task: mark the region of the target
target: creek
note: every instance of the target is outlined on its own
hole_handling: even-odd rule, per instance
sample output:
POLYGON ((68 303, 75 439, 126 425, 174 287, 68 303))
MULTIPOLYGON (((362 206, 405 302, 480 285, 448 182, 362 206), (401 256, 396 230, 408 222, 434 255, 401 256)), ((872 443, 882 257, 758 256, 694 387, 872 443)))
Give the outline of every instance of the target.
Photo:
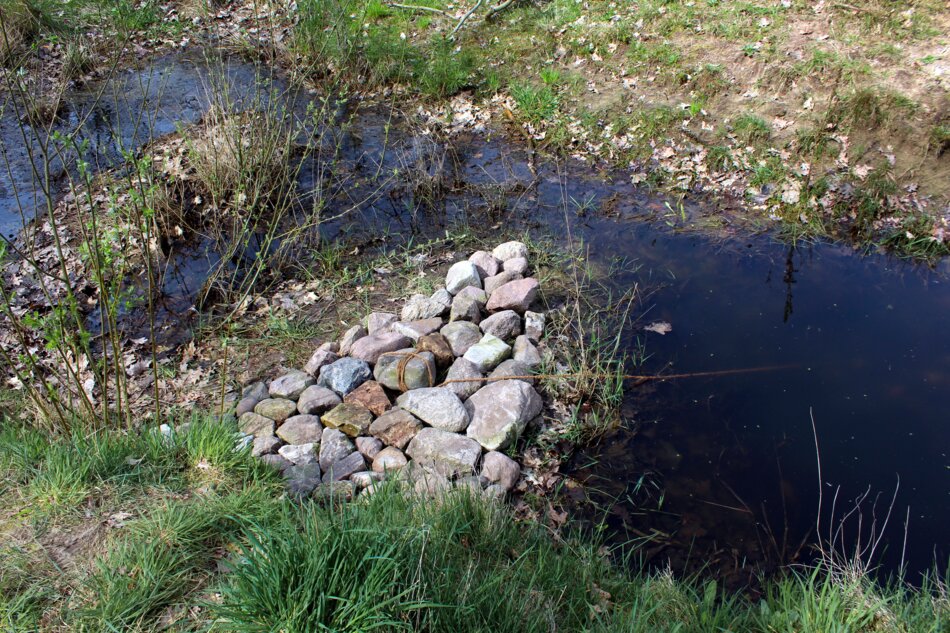
MULTIPOLYGON (((678 220, 716 213, 715 203, 698 199, 673 212, 668 200, 631 185, 622 173, 606 173, 579 161, 537 161, 528 149, 499 133, 468 133, 448 141, 424 133, 387 105, 355 108, 340 136, 337 176, 347 189, 328 200, 328 216, 362 201, 354 211, 322 227, 323 239, 437 235, 452 225, 517 227, 584 242, 596 267, 611 274, 606 282, 619 293, 636 285, 647 292, 638 323, 630 323, 623 340, 629 353, 649 355, 637 373, 678 373, 784 365, 780 371, 646 383, 626 393, 622 426, 572 459, 569 473, 585 483, 586 494, 568 499, 578 516, 596 520, 603 508, 612 536, 620 540, 654 534, 640 552, 649 562, 687 572, 702 568, 743 583, 759 570, 808 559, 819 498, 814 419, 822 471, 824 531, 852 507, 854 499, 870 490, 862 511, 867 532, 874 498, 880 526, 899 478, 899 491, 878 551, 883 570, 893 573, 903 560, 913 576, 950 557, 950 428, 946 405, 950 387, 950 270, 945 262, 934 270, 879 255, 864 256, 842 246, 822 243, 788 246, 763 235, 719 239, 677 229, 678 220), (642 328, 650 322, 668 322, 672 330, 663 335, 642 328)), ((208 67, 200 58, 178 53, 68 96, 59 129, 76 129, 91 142, 84 158, 101 170, 120 164, 120 148, 134 148, 199 120, 208 106, 208 67)), ((11 237, 43 202, 34 191, 31 164, 38 146, 35 136, 24 144, 14 111, 6 107, 0 119, 0 134, 9 167, 0 176, 0 231, 11 237)), ((195 324, 192 306, 209 269, 219 261, 214 243, 205 241, 176 251, 170 259, 163 304, 169 330, 181 335, 195 324)), ((228 83, 235 94, 256 94, 262 83, 254 65, 227 64, 228 83)), ((54 161, 53 195, 63 193, 70 162, 54 161)), ((853 544, 856 518, 852 516, 844 532, 853 544)), ((304 168, 301 187, 308 188, 307 176, 320 170, 304 168)))

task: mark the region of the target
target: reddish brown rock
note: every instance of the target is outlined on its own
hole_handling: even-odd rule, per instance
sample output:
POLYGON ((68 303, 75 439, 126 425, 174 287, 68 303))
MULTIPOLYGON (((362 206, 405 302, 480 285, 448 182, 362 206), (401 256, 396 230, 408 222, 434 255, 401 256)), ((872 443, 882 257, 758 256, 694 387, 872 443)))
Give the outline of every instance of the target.
POLYGON ((367 381, 345 396, 344 403, 353 403, 362 405, 367 409, 375 416, 380 416, 392 407, 392 403, 380 383, 373 381, 367 381))
POLYGON ((420 337, 417 342, 416 349, 419 351, 427 351, 433 354, 437 365, 441 368, 451 365, 455 358, 451 345, 444 335, 437 333, 433 333, 420 337))
POLYGON ((519 313, 523 313, 530 308, 537 295, 539 288, 539 281, 533 277, 509 282, 499 287, 492 293, 486 306, 489 311, 508 310, 513 310, 519 313))

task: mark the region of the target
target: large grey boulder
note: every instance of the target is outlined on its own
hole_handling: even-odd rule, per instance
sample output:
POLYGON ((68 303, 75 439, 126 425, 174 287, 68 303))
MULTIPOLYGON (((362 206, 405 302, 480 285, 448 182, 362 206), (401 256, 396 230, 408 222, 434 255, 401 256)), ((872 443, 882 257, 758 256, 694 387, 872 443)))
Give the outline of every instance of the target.
POLYGON ((367 336, 356 341, 349 352, 351 357, 365 361, 373 365, 383 353, 397 351, 411 344, 410 339, 400 332, 390 330, 367 336))
POLYGON ((288 418, 276 431, 277 436, 285 442, 289 444, 319 443, 324 428, 320 423, 320 418, 315 415, 297 415, 288 418))
POLYGON ((469 425, 469 416, 464 405, 455 393, 451 390, 443 388, 424 388, 410 391, 400 395, 397 399, 398 406, 412 414, 429 425, 446 431, 455 432, 463 431, 469 425))
POLYGON ((447 273, 445 287, 450 294, 456 294, 464 288, 470 286, 481 287, 481 279, 477 269, 473 263, 469 261, 461 261, 452 265, 447 273))
POLYGON ((471 417, 471 422, 467 430, 467 435, 476 441, 487 450, 498 450, 506 448, 523 432, 528 422, 540 414, 543 404, 540 396, 533 387, 521 381, 513 380, 506 380, 488 384, 473 395, 465 402, 465 406, 471 417))
POLYGON ((283 398, 292 400, 296 400, 306 388, 315 383, 315 379, 310 374, 300 371, 294 371, 277 378, 268 384, 269 395, 273 398, 283 398))
POLYGON ((502 340, 490 334, 485 334, 478 343, 470 347, 463 356, 467 360, 471 362, 482 372, 489 372, 510 356, 511 352, 511 347, 502 340))
POLYGON ((491 334, 505 341, 511 340, 521 333, 521 317, 514 310, 503 310, 492 315, 482 320, 479 325, 481 330, 486 334, 491 334))
POLYGON ((466 321, 455 321, 443 327, 440 332, 448 341, 455 356, 462 356, 474 345, 479 342, 483 335, 480 329, 476 324, 466 321))
POLYGON ((305 390, 300 396, 297 403, 297 409, 300 414, 310 415, 319 414, 331 409, 342 402, 341 397, 329 388, 319 385, 312 385, 305 390))
POLYGON ((457 358, 447 373, 444 387, 454 392, 461 400, 465 400, 481 388, 485 383, 481 380, 476 380, 464 381, 466 379, 482 379, 484 376, 472 362, 462 358, 457 358), (463 382, 449 382, 454 380, 462 380, 463 382))
POLYGON ((372 373, 367 362, 359 359, 345 357, 321 368, 318 384, 334 391, 340 396, 344 396, 369 379, 372 373))
POLYGON ((411 441, 406 452, 412 459, 422 465, 431 467, 443 474, 448 475, 455 473, 463 475, 474 473, 481 453, 481 448, 478 442, 464 436, 434 428, 423 428, 411 441))
POLYGON ((334 463, 344 458, 355 450, 355 446, 352 440, 338 430, 330 428, 325 428, 322 434, 319 451, 319 461, 324 471, 334 463))
POLYGON ((403 369, 403 379, 407 388, 411 390, 433 386, 437 375, 437 369, 434 355, 430 352, 418 352, 412 348, 398 350, 399 354, 387 354, 378 360, 373 373, 376 381, 388 388, 396 391, 400 391, 399 378, 399 365, 406 355, 410 356, 403 369))

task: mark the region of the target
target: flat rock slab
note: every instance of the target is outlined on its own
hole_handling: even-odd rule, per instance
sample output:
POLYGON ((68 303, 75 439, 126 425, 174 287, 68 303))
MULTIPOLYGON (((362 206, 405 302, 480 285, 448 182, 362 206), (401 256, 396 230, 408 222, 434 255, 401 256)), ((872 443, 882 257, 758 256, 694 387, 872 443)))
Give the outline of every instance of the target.
POLYGON ((478 325, 467 321, 455 321, 444 326, 440 331, 449 343, 453 353, 456 356, 463 356, 470 348, 481 340, 483 334, 478 325))
POLYGON ((469 425, 469 416, 462 402, 453 391, 443 388, 426 388, 409 391, 399 396, 396 401, 399 407, 407 411, 429 425, 445 431, 456 432, 462 431, 469 425))
POLYGON ((409 412, 399 408, 395 408, 376 419, 371 425, 369 430, 370 434, 381 440, 384 444, 398 448, 402 450, 423 427, 423 423, 409 412))
POLYGON ((333 408, 342 402, 340 396, 330 389, 326 387, 318 385, 312 385, 305 390, 300 396, 297 403, 297 409, 299 413, 308 415, 321 414, 333 408))
POLYGON ((467 429, 467 435, 476 441, 487 450, 497 450, 506 448, 523 432, 528 422, 540 414, 543 405, 541 397, 532 386, 517 380, 505 380, 486 385, 467 400, 465 406, 471 417, 471 423, 467 429))
POLYGON ((289 418, 278 428, 276 433, 278 437, 288 444, 297 444, 316 443, 320 442, 323 430, 319 417, 315 415, 297 415, 289 418))
POLYGON ((269 397, 269 392, 265 383, 263 382, 256 382, 247 386, 242 392, 242 398, 247 398, 259 401, 269 397))
POLYGON ((245 435, 252 435, 256 437, 264 437, 274 435, 276 425, 274 420, 253 412, 248 412, 239 417, 238 423, 238 427, 245 435))
POLYGON ((546 319, 544 313, 530 311, 526 311, 524 315, 525 321, 524 333, 532 342, 536 343, 540 342, 544 332, 546 319))
POLYGON ((343 358, 323 367, 320 372, 319 385, 329 388, 340 396, 344 396, 369 379, 372 374, 368 363, 362 360, 347 357, 343 358))
POLYGON ((537 296, 540 285, 536 278, 526 278, 508 282, 491 292, 486 308, 490 312, 501 310, 513 310, 519 313, 523 313, 529 309, 537 296))
POLYGON ((540 353, 536 347, 527 336, 521 335, 516 338, 513 348, 513 358, 521 362, 530 367, 536 367, 540 365, 542 361, 540 353))
POLYGON ((484 280, 484 290, 490 295, 497 289, 510 282, 521 279, 523 275, 509 271, 504 271, 494 276, 484 280))
POLYGON ((373 419, 372 413, 362 404, 344 402, 325 414, 321 419, 324 426, 336 429, 351 437, 355 437, 366 434, 373 419))
POLYGON ((410 390, 433 386, 437 375, 437 369, 434 355, 430 352, 417 351, 413 348, 407 348, 380 357, 374 369, 374 376, 379 383, 386 387, 395 391, 400 391, 399 372, 399 365, 407 356, 409 357, 403 369, 403 378, 406 388, 410 390))
POLYGON ((391 408, 392 404, 388 396, 379 382, 373 381, 367 381, 348 394, 344 399, 345 403, 357 404, 361 405, 367 409, 375 416, 381 415, 391 408))
POLYGON ((463 357, 474 364, 479 371, 484 372, 489 372, 510 356, 511 352, 511 347, 502 340, 490 334, 485 334, 478 343, 469 348, 465 353, 463 357))
POLYGON ((392 325, 393 331, 403 335, 412 341, 416 341, 421 337, 437 331, 442 327, 443 323, 442 318, 433 318, 407 322, 397 322, 392 325))
POLYGON ((458 434, 434 428, 423 428, 411 441, 406 452, 413 460, 423 465, 431 466, 439 472, 447 475, 455 473, 465 475, 474 473, 481 453, 481 446, 474 440, 458 434))
POLYGON ((412 342, 405 335, 395 331, 387 331, 364 337, 355 342, 350 351, 350 357, 372 364, 376 363, 380 355, 407 347, 412 342))
POLYGON ((295 401, 281 398, 268 398, 258 403, 253 411, 259 415, 272 419, 279 424, 296 413, 297 405, 295 401))

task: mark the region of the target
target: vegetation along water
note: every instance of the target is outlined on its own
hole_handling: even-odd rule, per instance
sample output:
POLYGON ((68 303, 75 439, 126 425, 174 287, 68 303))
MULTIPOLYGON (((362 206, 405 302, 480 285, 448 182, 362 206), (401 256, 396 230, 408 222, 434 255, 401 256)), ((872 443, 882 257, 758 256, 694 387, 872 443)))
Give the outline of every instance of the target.
POLYGON ((0 629, 7 631, 896 631, 948 631, 950 315, 950 42, 950 10, 942 0, 811 2, 799 0, 460 0, 0 0, 0 492, 0 629))

